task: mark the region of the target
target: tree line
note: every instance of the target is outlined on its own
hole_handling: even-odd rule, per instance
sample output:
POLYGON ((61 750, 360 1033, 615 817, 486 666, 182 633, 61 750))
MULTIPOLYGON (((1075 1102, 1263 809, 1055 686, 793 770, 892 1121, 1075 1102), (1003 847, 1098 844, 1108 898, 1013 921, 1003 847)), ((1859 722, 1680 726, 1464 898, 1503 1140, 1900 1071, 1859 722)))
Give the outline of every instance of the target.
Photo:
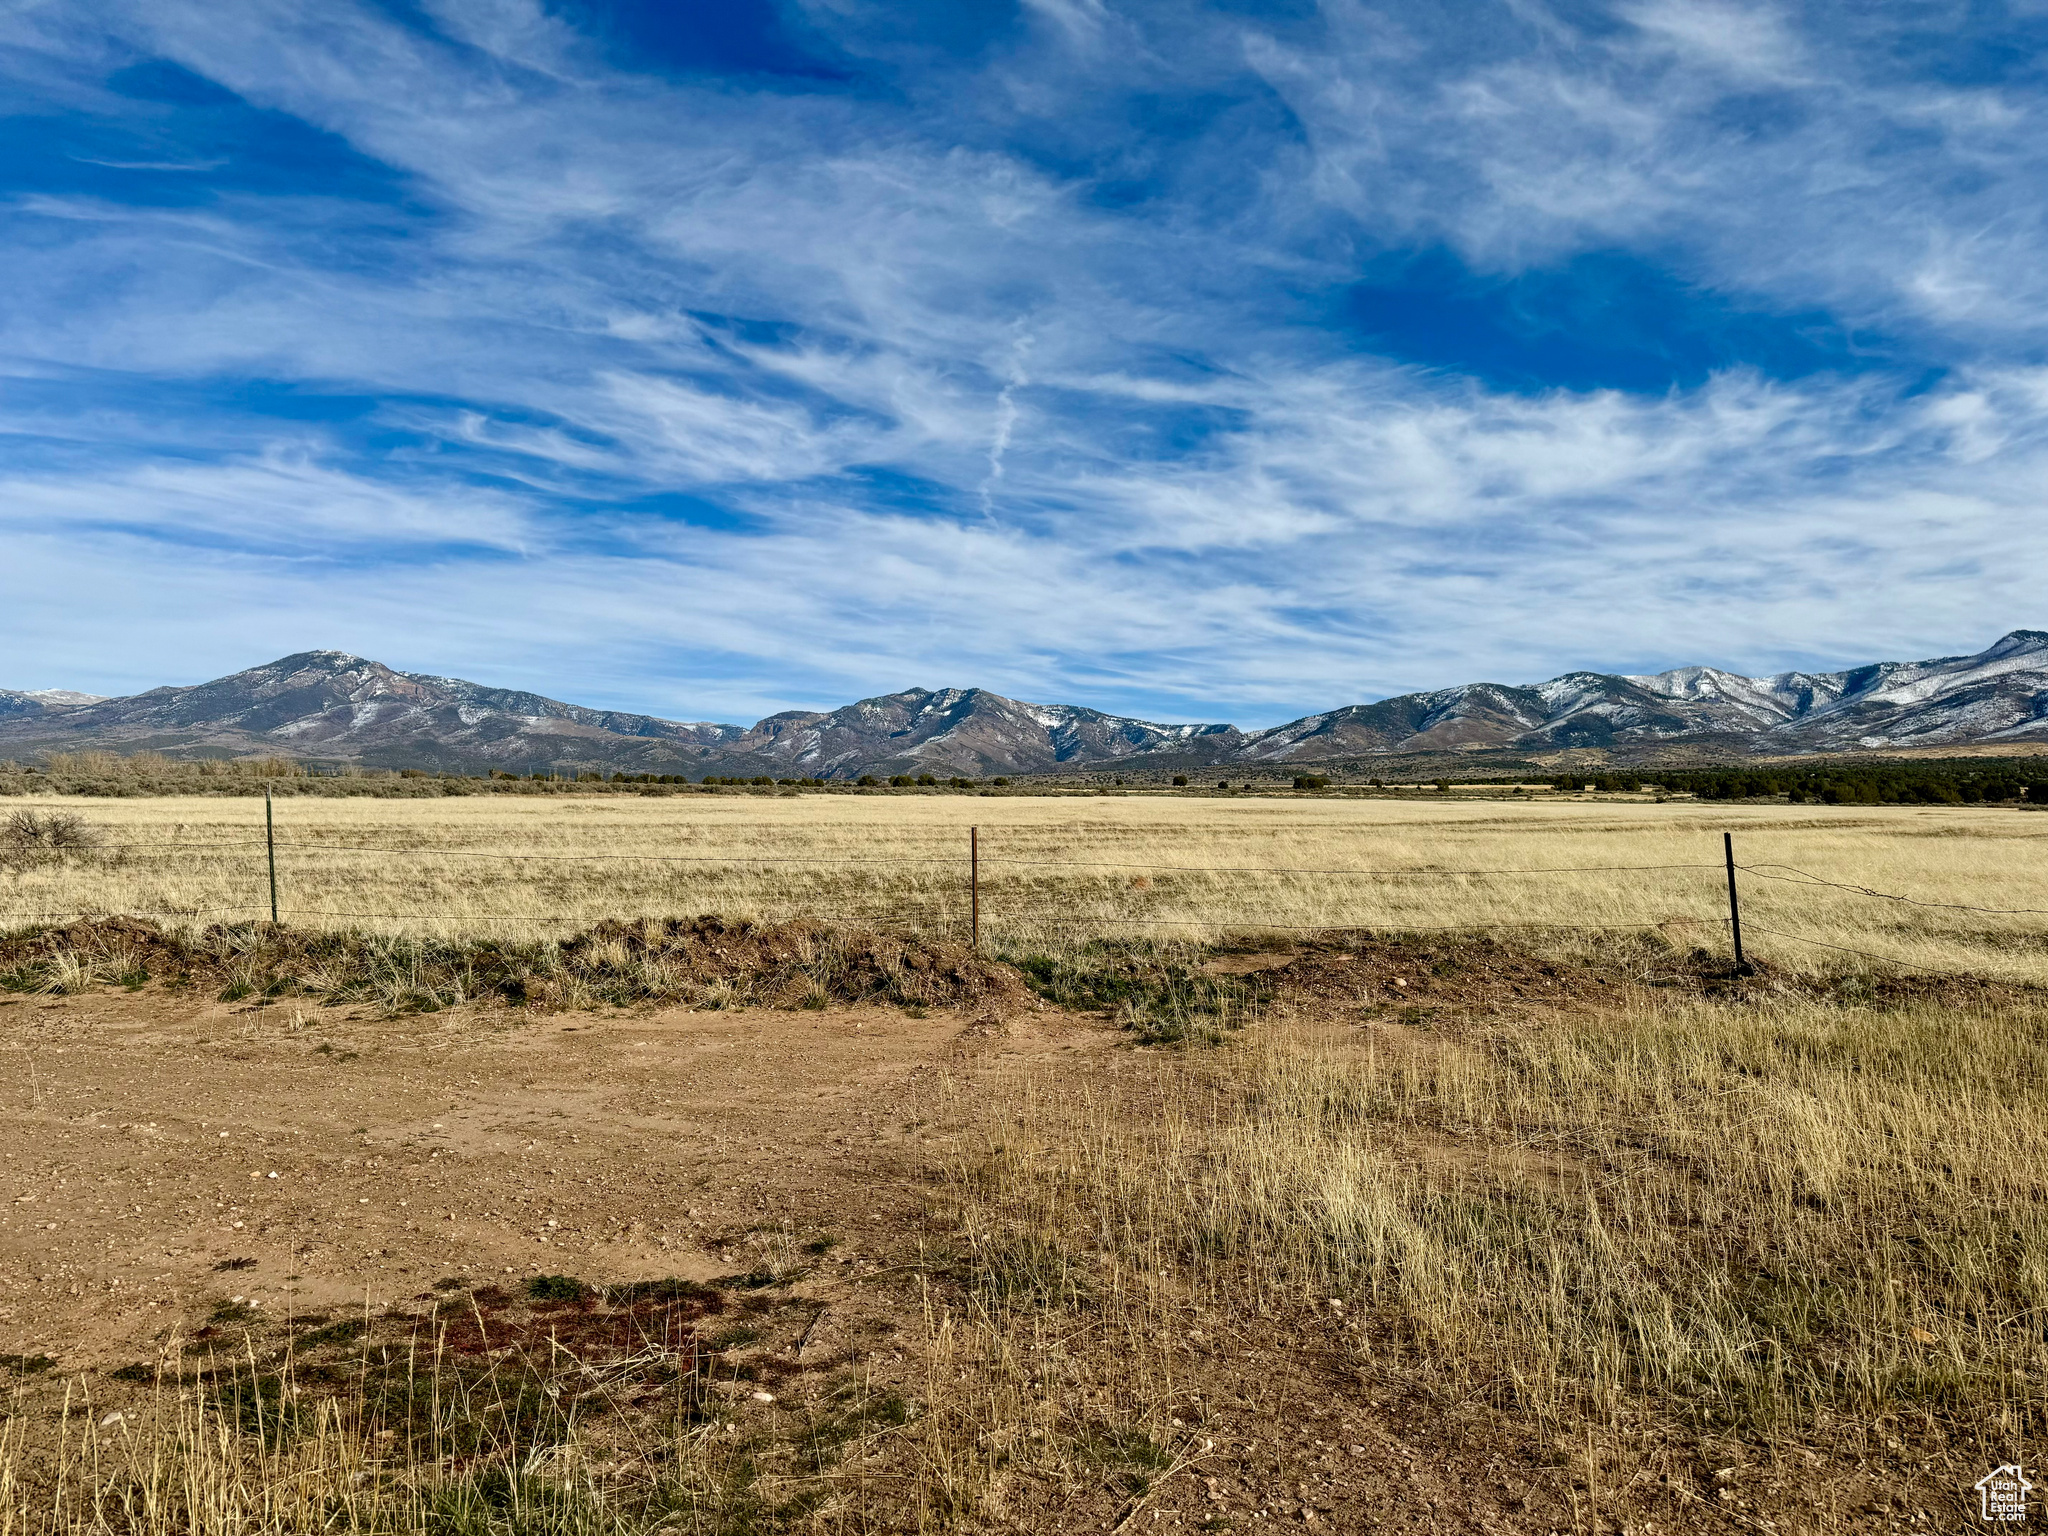
POLYGON ((1565 773, 1529 781, 1568 791, 1640 791, 1646 789, 1692 794, 1703 800, 1784 798, 1793 803, 1858 804, 1953 804, 2030 802, 2048 804, 2048 761, 1963 758, 1924 761, 1820 762, 1810 766, 1730 767, 1677 770, 1659 769, 1606 773, 1565 773))

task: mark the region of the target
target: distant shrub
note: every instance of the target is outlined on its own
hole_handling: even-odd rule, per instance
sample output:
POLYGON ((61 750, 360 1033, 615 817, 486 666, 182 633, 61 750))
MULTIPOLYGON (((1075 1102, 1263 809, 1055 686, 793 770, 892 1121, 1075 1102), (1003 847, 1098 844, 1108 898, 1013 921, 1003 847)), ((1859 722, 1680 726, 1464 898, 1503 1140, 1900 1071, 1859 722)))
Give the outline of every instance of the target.
POLYGON ((20 867, 55 861, 69 855, 87 854, 97 849, 101 842, 100 834, 79 816, 67 813, 41 813, 34 811, 16 811, 0 826, 0 866, 20 867))
POLYGON ((994 786, 1001 787, 1007 787, 1010 782, 1009 777, 999 776, 991 781, 994 786))
POLYGON ((935 775, 928 773, 917 776, 915 783, 921 787, 936 787, 938 781, 935 775))
POLYGON ((1189 782, 1188 775, 1174 775, 1172 782, 1176 787, 1186 787, 1189 782))
POLYGON ((1293 787, 1298 790, 1321 790, 1328 788, 1329 780, 1325 775, 1302 774, 1294 776, 1293 787))
POLYGON ((877 787, 881 781, 873 774, 863 774, 855 781, 859 787, 877 787))

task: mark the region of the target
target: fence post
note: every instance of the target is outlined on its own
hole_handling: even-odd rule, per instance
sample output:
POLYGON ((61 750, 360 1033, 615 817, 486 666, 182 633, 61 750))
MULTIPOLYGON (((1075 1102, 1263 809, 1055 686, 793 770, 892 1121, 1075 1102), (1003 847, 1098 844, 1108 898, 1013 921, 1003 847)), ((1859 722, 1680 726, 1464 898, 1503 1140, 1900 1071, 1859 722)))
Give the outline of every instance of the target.
POLYGON ((1735 971, 1738 976, 1754 975, 1754 970, 1746 961, 1743 950, 1737 892, 1736 869, 1732 848, 1732 833, 1724 832, 1724 846, 1735 971))
POLYGON ((978 869, 978 826, 970 826, 970 891, 972 948, 978 952, 980 944, 978 869))
POLYGON ((271 785, 265 784, 266 837, 271 920, 274 927, 278 926, 278 892, 274 832, 274 816, 271 785))

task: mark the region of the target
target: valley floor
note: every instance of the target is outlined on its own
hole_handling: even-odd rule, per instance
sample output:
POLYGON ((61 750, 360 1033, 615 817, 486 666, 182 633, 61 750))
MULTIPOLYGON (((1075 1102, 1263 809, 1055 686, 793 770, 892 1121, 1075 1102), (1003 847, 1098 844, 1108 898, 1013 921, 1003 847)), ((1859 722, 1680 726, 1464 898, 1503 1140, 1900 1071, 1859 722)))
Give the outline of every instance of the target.
MULTIPOLYGON (((1716 1198, 1763 1275, 1801 1243, 1766 1191, 1587 1077, 1613 1136, 1566 1124, 1561 1102, 1446 1105, 1501 1063, 1633 1036, 1637 1066, 1711 1026, 1726 1027, 1725 1075, 1687 1091, 1758 1092, 1743 1111, 1769 1139, 1781 1113, 1745 1051, 1824 1052, 1860 1031, 1878 1070, 1923 1080, 1934 1056, 1899 1065, 1904 1036, 1957 1028, 2037 1047, 2040 1019, 2026 999, 1974 995, 1823 1005, 1762 980, 1740 995, 1665 997, 1623 966, 1570 966, 1507 953, 1317 948, 1214 958, 1212 969, 1271 978, 1267 1014, 1217 1050, 1141 1049, 1108 1019, 1015 999, 988 1012, 856 1007, 548 1013, 474 1006, 397 1019, 295 1001, 231 1004, 142 990, 0 997, 0 1371, 13 1374, 0 1466, 14 1529, 310 1528, 307 1456, 370 1484, 406 1479, 422 1529, 1197 1531, 1626 1531, 1955 1529, 1973 1482, 2040 1428, 2039 1317, 2017 1346, 1961 1313, 1963 1280, 1911 1318, 1747 1319, 1846 1379, 1879 1354, 1955 1358, 1901 1389, 1758 1378, 1723 1363, 1691 1382, 1535 1332, 1591 1326, 1559 1298, 1429 1291, 1416 1274, 1513 1212, 1541 1209, 1550 1234, 1665 1180, 1672 1266, 1716 1198), (147 1465, 180 1467, 191 1510, 143 1517, 147 1465), (1356 1113, 1303 1133, 1291 1093, 1327 1107, 1341 1084, 1356 1113), (554 1492, 477 1481, 500 1452, 554 1492), (1338 1245, 1258 1236, 1263 1219, 1348 1235, 1338 1245), (1401 1220, 1438 1229, 1386 1248, 1401 1220)), ((1883 1224, 1843 1174, 1815 1221, 1883 1224)), ((2001 1185, 1968 1168, 1994 1206, 2040 1190, 2033 1168, 2001 1185)), ((1615 1233, 1600 1262, 1646 1266, 1651 1238, 1615 1233)), ((1659 1275, 1663 1309, 1711 1306, 1680 1277, 1659 1275)), ((2038 1259, 2038 1210, 2017 1216, 2038 1259)))

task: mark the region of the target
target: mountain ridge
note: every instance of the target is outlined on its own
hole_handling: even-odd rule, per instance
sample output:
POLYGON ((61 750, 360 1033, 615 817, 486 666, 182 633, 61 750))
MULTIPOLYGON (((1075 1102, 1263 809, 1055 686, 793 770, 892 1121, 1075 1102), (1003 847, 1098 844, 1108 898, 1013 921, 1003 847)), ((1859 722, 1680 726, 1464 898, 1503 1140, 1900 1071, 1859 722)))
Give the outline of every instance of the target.
POLYGON ((1698 664, 1649 675, 1574 671, 1533 684, 1471 683, 1341 707, 1249 733, 1230 723, 1158 723, 1073 705, 1024 702, 980 688, 906 689, 823 711, 782 711, 747 726, 587 708, 529 692, 395 669, 346 652, 306 651, 201 684, 109 699, 61 690, 0 690, 0 751, 36 753, 93 748, 213 757, 283 753, 313 761, 464 771, 582 771, 849 779, 865 773, 930 772, 978 777, 1121 767, 1280 767, 1368 757, 1597 750, 1644 755, 1678 747, 1730 757, 2048 741, 2048 631, 2014 630, 1978 653, 1815 673, 1790 671, 1759 678, 1698 664))

